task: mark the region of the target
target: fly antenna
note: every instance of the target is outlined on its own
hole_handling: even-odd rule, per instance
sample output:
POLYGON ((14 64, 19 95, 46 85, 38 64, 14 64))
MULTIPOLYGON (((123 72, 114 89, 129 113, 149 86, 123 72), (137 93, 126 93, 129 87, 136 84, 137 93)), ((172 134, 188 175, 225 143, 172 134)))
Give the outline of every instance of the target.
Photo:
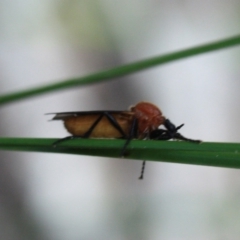
POLYGON ((139 178, 141 181, 143 179, 145 167, 146 161, 143 161, 142 164, 141 174, 139 178))

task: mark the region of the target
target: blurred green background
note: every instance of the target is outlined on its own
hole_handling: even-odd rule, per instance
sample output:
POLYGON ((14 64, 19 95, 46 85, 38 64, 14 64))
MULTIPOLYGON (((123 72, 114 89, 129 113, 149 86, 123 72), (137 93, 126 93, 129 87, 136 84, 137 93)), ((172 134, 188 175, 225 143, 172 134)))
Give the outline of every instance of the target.
MULTIPOLYGON (((240 231, 240 170, 198 166, 151 162, 147 163, 144 181, 137 180, 141 169, 141 162, 128 160, 38 153, 0 152, 0 235, 2 239, 19 240, 136 240, 199 240, 239 239, 240 231)), ((240 2, 236 0, 204 1, 190 1, 138 0, 126 1, 92 0, 86 1, 80 0, 58 1, 0 0, 0 94, 6 93, 91 73, 161 54, 167 53, 206 43, 239 34, 239 20, 240 2)), ((186 123, 180 132, 187 137, 219 142, 240 142, 239 77, 240 48, 236 47, 190 58, 104 83, 48 94, 6 105, 1 108, 0 135, 8 137, 64 137, 68 135, 60 122, 48 122, 49 118, 43 114, 50 112, 96 110, 125 110, 129 106, 143 100, 153 102, 161 108, 165 116, 177 125, 186 123)))

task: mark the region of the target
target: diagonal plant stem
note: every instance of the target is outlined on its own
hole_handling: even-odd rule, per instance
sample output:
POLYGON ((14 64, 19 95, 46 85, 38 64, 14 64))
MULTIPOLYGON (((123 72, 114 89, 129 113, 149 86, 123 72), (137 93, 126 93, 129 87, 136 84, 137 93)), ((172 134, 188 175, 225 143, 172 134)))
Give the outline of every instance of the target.
POLYGON ((11 102, 46 93, 72 87, 81 86, 88 84, 98 83, 102 81, 113 80, 111 79, 144 70, 159 65, 168 63, 174 61, 192 56, 222 49, 240 44, 240 35, 233 37, 203 45, 167 54, 147 59, 117 67, 111 69, 88 75, 83 77, 75 78, 63 81, 25 90, 12 93, 0 96, 0 105, 6 104, 11 102))

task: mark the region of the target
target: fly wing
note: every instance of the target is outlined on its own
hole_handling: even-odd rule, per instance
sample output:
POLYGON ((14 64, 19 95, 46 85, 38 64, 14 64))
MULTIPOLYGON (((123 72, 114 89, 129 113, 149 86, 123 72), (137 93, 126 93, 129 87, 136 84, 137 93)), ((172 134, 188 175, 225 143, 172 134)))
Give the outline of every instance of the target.
POLYGON ((96 115, 100 115, 106 112, 110 114, 128 115, 132 115, 133 113, 129 111, 115 111, 109 110, 111 111, 105 110, 107 111, 91 111, 73 112, 69 112, 51 113, 47 113, 47 115, 50 114, 55 114, 55 116, 51 119, 54 120, 65 120, 65 119, 70 117, 85 116, 89 115, 90 116, 96 115))

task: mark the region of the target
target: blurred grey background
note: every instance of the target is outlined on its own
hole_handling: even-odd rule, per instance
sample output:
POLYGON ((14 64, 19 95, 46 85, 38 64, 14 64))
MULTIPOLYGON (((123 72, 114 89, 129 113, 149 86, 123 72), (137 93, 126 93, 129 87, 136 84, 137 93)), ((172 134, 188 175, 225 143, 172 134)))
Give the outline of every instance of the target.
MULTIPOLYGON (((0 152, 0 235, 3 240, 39 240, 160 240, 203 240, 239 239, 240 231, 240 170, 153 162, 147 162, 144 182, 138 180, 141 168, 141 161, 39 153, 0 152)), ((56 1, 0 0, 0 94, 6 93, 70 78, 84 75, 157 55, 179 50, 239 34, 239 18, 240 2, 236 0, 204 1, 124 0, 120 1, 98 0, 60 0, 56 1)), ((201 139, 205 141, 240 142, 239 80, 240 72, 239 68, 240 48, 235 47, 178 61, 119 79, 95 85, 51 93, 4 106, 0 109, 1 113, 0 132, 1 137, 27 137, 60 138, 68 135, 60 122, 48 122, 49 118, 43 114, 50 112, 96 110, 109 109, 124 110, 142 100, 150 101, 161 107, 163 113, 177 125, 186 123, 180 132, 187 137, 201 139)))

